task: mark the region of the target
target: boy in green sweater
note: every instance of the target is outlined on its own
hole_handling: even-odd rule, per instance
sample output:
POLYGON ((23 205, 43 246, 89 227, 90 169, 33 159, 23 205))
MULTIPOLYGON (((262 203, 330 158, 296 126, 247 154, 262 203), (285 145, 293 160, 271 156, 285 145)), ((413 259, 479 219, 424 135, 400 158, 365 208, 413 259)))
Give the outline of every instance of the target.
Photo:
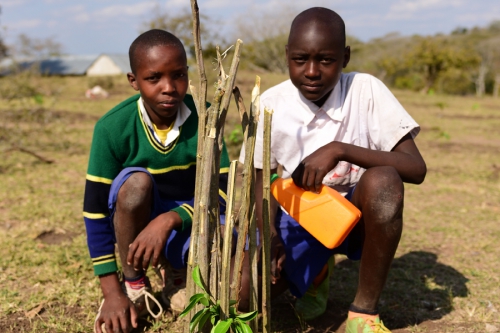
MULTIPOLYGON (((93 262, 95 274, 99 277, 104 299, 97 316, 94 328, 96 332, 128 332, 137 325, 137 318, 146 307, 150 309, 150 300, 156 301, 150 293, 151 287, 145 274, 149 264, 156 268, 161 260, 167 263, 163 294, 165 300, 173 310, 182 310, 185 297, 182 293, 185 281, 185 268, 190 238, 195 185, 198 117, 192 97, 186 94, 188 85, 188 66, 184 47, 179 39, 166 31, 154 29, 143 33, 132 44, 129 50, 130 64, 132 72, 127 74, 130 85, 141 94, 127 99, 105 114, 97 123, 95 127, 87 174, 83 213, 86 226, 89 251, 93 262), (114 243, 117 244, 123 275, 123 282, 118 277, 114 243), (179 298, 174 309, 175 296, 179 298)), ((227 184, 228 158, 225 148, 221 158, 220 198, 224 201, 227 184)))

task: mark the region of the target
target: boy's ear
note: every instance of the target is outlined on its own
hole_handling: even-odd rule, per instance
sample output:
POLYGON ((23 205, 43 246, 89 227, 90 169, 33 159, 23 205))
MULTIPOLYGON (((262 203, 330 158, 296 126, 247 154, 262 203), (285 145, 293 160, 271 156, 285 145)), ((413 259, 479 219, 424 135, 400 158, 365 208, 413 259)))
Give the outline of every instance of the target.
POLYGON ((347 68, 346 67, 348 64, 350 60, 350 46, 346 46, 344 52, 344 57, 343 68, 347 68))
POLYGON ((137 85, 137 83, 135 75, 131 72, 130 72, 128 73, 127 74, 127 78, 131 87, 135 90, 138 91, 139 89, 137 85))

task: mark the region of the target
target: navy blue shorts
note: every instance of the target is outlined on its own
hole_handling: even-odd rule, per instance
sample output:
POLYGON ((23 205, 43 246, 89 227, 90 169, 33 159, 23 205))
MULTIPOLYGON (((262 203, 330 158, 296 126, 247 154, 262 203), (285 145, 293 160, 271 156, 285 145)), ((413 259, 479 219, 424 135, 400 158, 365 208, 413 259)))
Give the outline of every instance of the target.
MULTIPOLYGON (((161 199, 154 179, 147 169, 139 167, 130 167, 122 170, 112 183, 108 200, 108 205, 111 215, 111 221, 113 221, 113 218, 116 207, 118 192, 126 180, 135 172, 143 172, 149 175, 153 183, 153 206, 151 209, 150 221, 159 215, 168 211, 185 203, 193 207, 194 197, 187 201, 177 200, 167 200, 161 199)), ((166 243, 163 254, 173 267, 177 269, 186 267, 188 253, 190 242, 191 227, 183 231, 177 230, 173 230, 169 238, 166 243)), ((221 221, 224 221, 224 215, 221 215, 221 221)), ((113 228, 113 222, 111 222, 111 227, 113 228)))
MULTIPOLYGON (((291 216, 279 209, 275 221, 276 229, 284 245, 286 256, 284 267, 285 276, 288 282, 291 293, 297 297, 303 296, 316 277, 321 271, 331 256, 335 254, 343 254, 352 260, 358 260, 361 258, 362 246, 362 241, 356 226, 350 233, 340 246, 333 249, 329 249, 322 244, 294 220, 291 216)), ((355 187, 353 187, 346 196, 347 200, 351 200, 355 187)))

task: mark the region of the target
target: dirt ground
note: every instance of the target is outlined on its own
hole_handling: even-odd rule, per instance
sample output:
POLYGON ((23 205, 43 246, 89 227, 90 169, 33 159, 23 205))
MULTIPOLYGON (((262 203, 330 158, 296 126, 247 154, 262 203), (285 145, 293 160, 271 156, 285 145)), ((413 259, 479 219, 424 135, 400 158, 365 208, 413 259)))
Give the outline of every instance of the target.
MULTIPOLYGON (((428 165, 427 179, 421 186, 407 185, 405 197, 404 232, 380 304, 381 319, 394 332, 500 332, 500 270, 498 263, 500 250, 500 99, 456 96, 425 95, 404 91, 395 91, 397 98, 423 128, 415 141, 428 165)), ((50 87, 58 87, 59 94, 39 112, 19 112, 20 105, 4 100, 0 107, 0 148, 3 153, 0 162, 0 332, 90 332, 101 297, 98 282, 93 274, 86 244, 84 225, 81 216, 85 174, 93 126, 96 120, 114 105, 133 93, 122 80, 110 89, 110 98, 105 100, 88 100, 82 97, 87 85, 86 78, 49 78, 36 83, 50 96, 50 87), (18 150, 18 146, 25 147, 43 158, 18 150)), ((343 332, 348 307, 356 292, 358 264, 338 255, 333 275, 327 312, 314 321, 303 322, 295 314, 293 297, 287 293, 272 303, 272 330, 276 332, 343 332)), ((166 315, 161 321, 142 321, 141 332, 178 332, 182 324, 166 315)), ((239 148, 238 139, 229 140, 229 136, 236 128, 237 118, 235 110, 230 110, 226 134, 230 154, 235 157, 239 148)), ((243 71, 239 81, 244 96, 250 96, 252 76, 243 71)), ((262 75, 263 89, 284 79, 278 75, 262 75)), ((0 78, 0 85, 10 83, 0 78)))

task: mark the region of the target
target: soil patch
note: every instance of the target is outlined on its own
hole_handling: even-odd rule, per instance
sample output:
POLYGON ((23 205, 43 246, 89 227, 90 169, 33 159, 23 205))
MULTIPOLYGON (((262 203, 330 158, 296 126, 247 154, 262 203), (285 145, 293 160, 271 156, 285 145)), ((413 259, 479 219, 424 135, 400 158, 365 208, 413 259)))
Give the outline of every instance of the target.
POLYGON ((60 244, 64 242, 71 242, 71 241, 74 236, 74 234, 63 230, 62 229, 60 230, 53 230, 45 231, 40 234, 36 237, 36 240, 38 240, 45 244, 51 245, 55 245, 60 244))

